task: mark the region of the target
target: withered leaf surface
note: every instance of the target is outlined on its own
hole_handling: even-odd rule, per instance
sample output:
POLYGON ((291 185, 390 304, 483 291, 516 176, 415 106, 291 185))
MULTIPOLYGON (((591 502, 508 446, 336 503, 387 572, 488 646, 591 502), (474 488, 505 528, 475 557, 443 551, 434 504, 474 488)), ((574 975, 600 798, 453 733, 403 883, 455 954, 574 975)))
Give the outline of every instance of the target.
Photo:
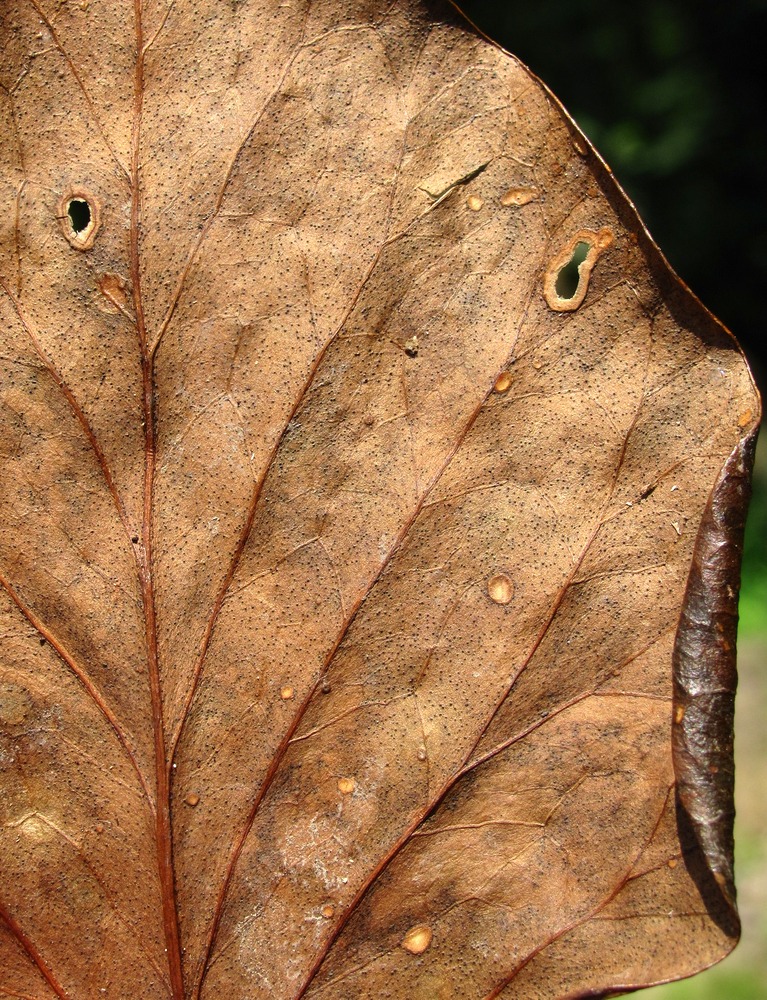
POLYGON ((2 429, 0 687, 0 995, 21 998, 214 1000, 552 998, 621 989, 690 973, 727 953, 737 936, 731 869, 731 722, 739 543, 758 400, 737 345, 672 274, 596 154, 542 84, 445 5, 403 0, 3 0, 0 19, 2 429))

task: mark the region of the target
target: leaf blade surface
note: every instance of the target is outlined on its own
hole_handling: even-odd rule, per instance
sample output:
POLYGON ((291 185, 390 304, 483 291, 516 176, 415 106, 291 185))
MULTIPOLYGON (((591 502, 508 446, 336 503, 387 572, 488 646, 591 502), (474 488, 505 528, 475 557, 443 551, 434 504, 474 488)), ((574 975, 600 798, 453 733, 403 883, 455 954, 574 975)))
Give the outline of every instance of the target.
MULTIPOLYGON (((45 4, 37 0, 8 5, 2 101, 10 133, 1 183, 9 204, 1 275, 4 340, 4 737, 8 744, 4 833, 10 896, 3 902, 9 990, 69 996, 332 996, 412 996, 563 995, 688 972, 729 950, 735 930, 692 832, 676 817, 672 658, 700 525, 724 463, 758 418, 754 388, 734 343, 669 271, 619 190, 564 113, 525 68, 471 31, 452 10, 403 2, 383 12, 374 4, 45 4), (654 958, 650 930, 670 908, 699 935, 694 959, 654 958), (85 197, 98 224, 91 247, 79 247, 65 205, 85 197), (557 277, 580 243, 589 248, 570 295, 557 277), (640 928, 610 951, 600 944, 605 925, 640 928), (584 971, 575 958, 584 941, 603 964, 584 971), (568 954, 564 979, 548 956, 568 954)), ((731 563, 706 594, 737 582, 731 563)))

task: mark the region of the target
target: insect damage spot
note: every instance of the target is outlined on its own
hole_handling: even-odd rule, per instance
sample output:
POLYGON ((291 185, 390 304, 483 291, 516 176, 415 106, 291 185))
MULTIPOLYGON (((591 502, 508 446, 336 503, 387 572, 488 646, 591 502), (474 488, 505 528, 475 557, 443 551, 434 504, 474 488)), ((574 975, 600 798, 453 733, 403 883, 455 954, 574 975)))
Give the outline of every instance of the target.
POLYGON ((505 207, 521 207, 530 203, 538 198, 539 193, 536 188, 524 187, 510 187, 501 198, 501 205, 505 207))
POLYGON ((59 202, 57 213, 64 235, 72 247, 79 250, 86 250, 92 248, 100 223, 100 215, 96 199, 88 192, 82 189, 69 190, 59 202))
POLYGON ((751 422, 753 418, 753 411, 749 408, 743 412, 740 416, 738 420, 738 426, 742 429, 748 426, 751 422))
POLYGON ((121 275, 109 272, 106 272, 99 277, 98 282, 99 289, 104 297, 117 311, 125 313, 128 309, 129 304, 128 291, 128 282, 121 275))
POLYGON ((432 941, 433 933, 430 927, 426 925, 417 925, 408 930, 401 943, 401 947, 405 950, 414 955, 419 955, 425 952, 429 947, 432 941))
POLYGON ((514 592, 514 587, 510 578, 504 574, 499 574, 489 579, 487 585, 487 591, 488 595, 492 601, 498 604, 505 605, 511 602, 514 592))
POLYGON ((544 279, 544 293, 548 306, 555 311, 573 311, 581 305, 587 293, 591 274, 600 256, 613 242, 612 232, 606 228, 599 231, 583 230, 577 233, 550 264, 544 279))

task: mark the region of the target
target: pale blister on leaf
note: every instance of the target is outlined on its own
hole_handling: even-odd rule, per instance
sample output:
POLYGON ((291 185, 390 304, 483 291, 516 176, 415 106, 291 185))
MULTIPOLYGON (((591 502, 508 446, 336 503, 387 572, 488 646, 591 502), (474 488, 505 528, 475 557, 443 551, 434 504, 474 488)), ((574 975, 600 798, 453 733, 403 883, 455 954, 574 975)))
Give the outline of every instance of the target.
POLYGON ((9 0, 2 12, 0 306, 3 329, 0 744, 3 883, 0 893, 0 992, 19 997, 277 998, 567 996, 626 988, 691 973, 725 955, 738 936, 731 875, 731 690, 734 683, 734 617, 750 440, 760 404, 737 345, 671 273, 602 163, 546 89, 519 64, 438 3, 243 3, 9 0))

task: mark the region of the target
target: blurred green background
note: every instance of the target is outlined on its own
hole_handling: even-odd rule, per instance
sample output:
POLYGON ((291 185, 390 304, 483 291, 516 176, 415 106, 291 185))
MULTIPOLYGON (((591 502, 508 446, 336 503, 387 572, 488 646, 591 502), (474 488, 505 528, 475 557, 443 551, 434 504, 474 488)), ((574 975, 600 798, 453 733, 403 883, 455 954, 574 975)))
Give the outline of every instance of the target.
MULTIPOLYGON (((763 395, 767 397, 767 364, 763 319, 767 294, 767 90, 761 66, 767 44, 767 0, 738 0, 725 4, 708 0, 645 0, 628 5, 596 0, 545 0, 539 3, 504 0, 458 0, 459 6, 486 33, 527 64, 552 89, 610 165, 676 272, 735 334, 744 349, 763 395)), ((740 610, 739 662, 740 682, 736 714, 736 873, 743 926, 742 944, 722 964, 691 979, 642 992, 646 1000, 767 1000, 767 431, 758 450, 754 495, 747 528, 740 610)))

